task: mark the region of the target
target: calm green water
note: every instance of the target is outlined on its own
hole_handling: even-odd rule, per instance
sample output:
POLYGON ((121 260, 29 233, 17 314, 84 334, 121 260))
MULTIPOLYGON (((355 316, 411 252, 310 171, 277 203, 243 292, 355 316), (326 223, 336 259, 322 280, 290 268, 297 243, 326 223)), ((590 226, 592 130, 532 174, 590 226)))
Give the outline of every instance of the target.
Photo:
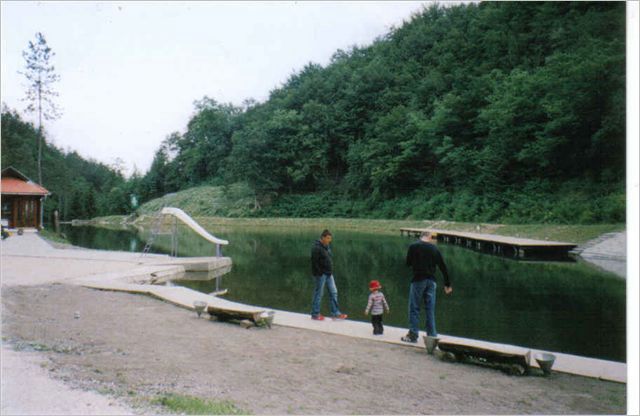
MULTIPOLYGON (((439 287, 436 312, 438 332, 446 334, 618 361, 626 361, 625 281, 612 274, 600 271, 582 262, 526 262, 483 254, 460 247, 439 243, 440 248, 452 278, 454 293, 446 297, 439 287)), ((273 308, 305 313, 309 313, 313 284, 310 274, 309 251, 320 230, 268 228, 225 227, 214 231, 215 235, 230 241, 223 254, 233 258, 233 270, 222 278, 221 287, 229 290, 227 299, 273 308)), ((341 309, 353 319, 368 321, 363 312, 367 300, 369 279, 380 279, 392 313, 384 316, 385 324, 406 328, 410 270, 404 266, 404 256, 412 238, 336 230, 332 230, 335 273, 341 309)), ((73 244, 87 247, 116 250, 141 251, 145 243, 133 232, 108 230, 90 227, 67 227, 65 232, 73 244)), ((179 251, 181 256, 213 256, 216 249, 188 230, 181 228, 179 251)), ((177 283, 207 293, 215 290, 215 281, 193 281, 177 283)), ((170 245, 168 237, 158 236, 158 252, 168 252, 170 245)), ((322 312, 328 315, 328 300, 325 292, 322 312)))

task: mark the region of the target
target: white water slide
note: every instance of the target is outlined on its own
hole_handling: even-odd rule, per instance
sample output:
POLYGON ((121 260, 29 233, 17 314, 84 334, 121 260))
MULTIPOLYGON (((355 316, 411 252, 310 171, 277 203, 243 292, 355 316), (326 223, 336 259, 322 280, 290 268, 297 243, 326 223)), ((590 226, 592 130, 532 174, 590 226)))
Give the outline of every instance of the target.
POLYGON ((164 215, 171 215, 177 218, 194 231, 205 239, 217 245, 227 245, 230 243, 226 240, 222 240, 212 235, 201 226, 197 222, 181 209, 172 207, 164 207, 161 212, 164 215))

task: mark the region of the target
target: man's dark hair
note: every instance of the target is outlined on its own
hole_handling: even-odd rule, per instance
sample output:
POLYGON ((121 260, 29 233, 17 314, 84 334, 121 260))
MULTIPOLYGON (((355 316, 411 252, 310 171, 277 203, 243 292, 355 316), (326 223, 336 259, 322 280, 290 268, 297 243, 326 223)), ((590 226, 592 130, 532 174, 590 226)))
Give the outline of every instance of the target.
POLYGON ((329 235, 330 236, 332 236, 332 233, 327 229, 325 229, 321 234, 321 238, 323 238, 329 235))

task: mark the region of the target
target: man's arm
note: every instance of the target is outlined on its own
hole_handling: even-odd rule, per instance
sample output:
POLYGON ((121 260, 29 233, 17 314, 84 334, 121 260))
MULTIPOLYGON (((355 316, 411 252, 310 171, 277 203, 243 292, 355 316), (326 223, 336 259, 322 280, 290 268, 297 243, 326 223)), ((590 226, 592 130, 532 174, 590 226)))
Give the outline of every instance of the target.
POLYGON ((445 284, 445 288, 450 287, 451 287, 451 283, 447 268, 442 257, 441 253, 438 250, 437 257, 437 264, 441 271, 443 275, 445 284))
POLYGON ((406 266, 408 267, 412 266, 412 251, 413 245, 411 245, 408 249, 406 257, 406 266))

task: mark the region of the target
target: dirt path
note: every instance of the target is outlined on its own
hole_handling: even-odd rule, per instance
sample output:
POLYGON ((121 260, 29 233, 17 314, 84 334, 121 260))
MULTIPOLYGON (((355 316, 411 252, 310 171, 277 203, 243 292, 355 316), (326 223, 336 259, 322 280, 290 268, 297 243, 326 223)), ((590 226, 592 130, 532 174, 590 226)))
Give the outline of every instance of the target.
POLYGON ((46 368, 52 376, 73 387, 114 394, 133 406, 143 406, 141 412, 159 412, 159 408, 149 408, 149 403, 164 394, 175 393, 216 400, 229 400, 248 412, 261 414, 625 414, 626 385, 555 373, 547 378, 534 376, 522 377, 509 376, 493 369, 441 361, 422 350, 283 327, 245 330, 235 325, 198 319, 194 313, 148 297, 57 284, 32 287, 3 287, 3 338, 18 349, 40 350, 46 360, 46 368))
POLYGON ((95 392, 73 389, 49 377, 48 370, 41 364, 46 363, 45 358, 41 354, 33 352, 15 351, 2 344, 2 396, 0 414, 5 415, 128 415, 135 413, 133 409, 118 403, 110 397, 95 392))

